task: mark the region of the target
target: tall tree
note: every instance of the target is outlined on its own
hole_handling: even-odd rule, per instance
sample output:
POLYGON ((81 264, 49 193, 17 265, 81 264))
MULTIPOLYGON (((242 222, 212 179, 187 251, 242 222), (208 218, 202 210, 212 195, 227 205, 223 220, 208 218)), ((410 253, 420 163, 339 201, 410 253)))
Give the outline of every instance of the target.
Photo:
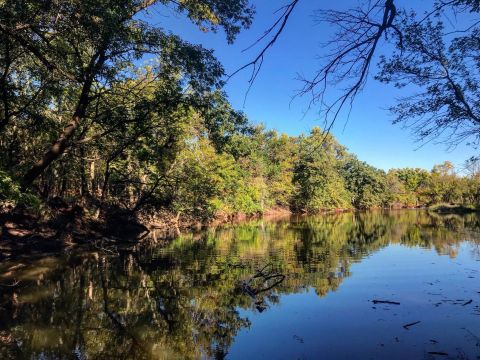
MULTIPOLYGON (((61 119, 63 129, 54 137, 53 142, 41 156, 31 166, 23 176, 23 186, 27 187, 69 148, 79 126, 84 124, 93 102, 110 92, 114 84, 130 75, 132 64, 148 56, 160 56, 163 60, 161 65, 177 68, 192 91, 200 93, 220 85, 223 69, 210 51, 189 43, 157 26, 152 25, 143 19, 147 10, 153 5, 173 7, 176 12, 185 14, 194 23, 203 29, 223 29, 230 43, 241 28, 250 26, 253 11, 246 0, 164 1, 149 0, 95 1, 91 0, 64 2, 48 1, 44 2, 32 1, 6 0, 0 4, 0 31, 3 41, 1 90, 3 97, 3 116, 1 124, 8 123, 11 117, 10 92, 9 74, 16 72, 21 77, 28 71, 45 72, 48 82, 71 87, 71 106, 68 110, 68 118, 61 119), (31 67, 11 69, 12 63, 11 48, 21 49, 21 53, 32 59, 31 67)), ((56 109, 61 105, 50 99, 48 107, 56 109)))
POLYGON ((342 146, 330 135, 323 132, 318 128, 314 128, 309 137, 301 138, 300 141, 299 159, 295 166, 293 180, 294 185, 297 187, 297 191, 294 202, 296 208, 303 211, 312 212, 337 208, 351 208, 351 195, 346 188, 344 180, 340 174, 341 161, 346 155, 346 149, 342 146))

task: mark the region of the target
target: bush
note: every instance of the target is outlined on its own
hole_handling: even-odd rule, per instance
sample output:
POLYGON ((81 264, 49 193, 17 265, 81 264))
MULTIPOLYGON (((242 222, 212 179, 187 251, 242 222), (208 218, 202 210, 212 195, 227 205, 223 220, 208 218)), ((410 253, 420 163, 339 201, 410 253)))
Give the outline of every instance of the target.
POLYGON ((30 193, 23 193, 20 191, 20 187, 19 183, 11 178, 11 176, 4 171, 0 170, 0 206, 3 207, 10 205, 15 206, 20 206, 28 209, 35 212, 39 212, 42 207, 42 203, 40 199, 36 196, 30 193))

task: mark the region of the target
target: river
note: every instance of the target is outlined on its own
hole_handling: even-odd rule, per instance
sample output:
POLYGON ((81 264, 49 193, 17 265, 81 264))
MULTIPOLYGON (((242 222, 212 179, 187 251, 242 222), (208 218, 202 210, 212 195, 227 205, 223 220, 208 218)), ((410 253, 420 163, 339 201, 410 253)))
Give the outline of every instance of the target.
POLYGON ((321 359, 480 359, 480 218, 477 214, 440 216, 423 211, 404 210, 388 212, 380 211, 256 221, 214 228, 183 235, 175 240, 117 248, 106 242, 88 250, 73 248, 55 256, 20 257, 0 263, 0 359, 321 359))

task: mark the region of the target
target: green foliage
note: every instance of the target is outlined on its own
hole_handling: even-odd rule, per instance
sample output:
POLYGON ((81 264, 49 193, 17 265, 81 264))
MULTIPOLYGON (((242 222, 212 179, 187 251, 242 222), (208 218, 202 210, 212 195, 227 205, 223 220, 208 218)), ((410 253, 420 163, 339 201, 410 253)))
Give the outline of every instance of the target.
POLYGON ((41 210, 42 204, 41 200, 33 194, 29 193, 22 193, 20 190, 20 185, 16 182, 4 171, 0 170, 0 206, 13 205, 18 205, 37 212, 41 210))
POLYGON ((214 147, 205 139, 200 139, 193 143, 180 154, 177 160, 179 164, 176 168, 171 189, 173 198, 172 209, 177 212, 187 212, 198 216, 209 217, 220 214, 230 214, 238 212, 249 214, 261 211, 259 204, 259 189, 248 182, 239 166, 230 154, 222 153, 216 153, 214 147))
POLYGON ((18 184, 14 182, 10 176, 5 172, 0 170, 0 200, 3 201, 13 200, 18 198, 19 194, 19 188, 18 184))
MULTIPOLYGON (((179 107, 193 106, 197 110, 206 108, 210 98, 223 84, 224 69, 211 51, 188 41, 146 20, 145 12, 153 5, 168 7, 176 12, 185 14, 188 19, 203 30, 223 30, 229 42, 233 41, 238 32, 251 24, 253 10, 248 0, 160 1, 136 0, 106 1, 80 0, 53 2, 7 0, 0 3, 0 136, 7 138, 21 138, 19 142, 8 142, 6 150, 12 154, 18 153, 17 159, 8 159, 3 166, 21 174, 22 187, 27 188, 40 178, 48 177, 51 166, 56 166, 63 171, 66 163, 74 161, 71 156, 79 149, 78 144, 92 138, 106 142, 113 139, 117 146, 116 153, 127 147, 123 137, 125 131, 151 127, 147 122, 152 118, 166 120, 179 107), (151 61, 146 76, 138 65, 147 60, 151 61), (61 157, 66 151, 69 156, 61 157)), ((136 141, 130 137, 126 141, 136 141)))
POLYGON ((425 189, 430 175, 427 170, 416 168, 405 168, 401 169, 393 169, 388 172, 389 186, 392 191, 392 201, 408 207, 415 207, 425 203, 425 189))
MULTIPOLYGON (((457 176, 449 162, 438 166, 430 173, 420 169, 394 169, 387 174, 357 159, 331 136, 316 128, 308 135, 293 137, 250 124, 245 114, 232 108, 222 89, 224 82, 224 69, 212 52, 149 22, 144 14, 154 2, 138 0, 107 1, 81 0, 49 2, 7 0, 0 3, 0 202, 39 209, 43 200, 57 198, 94 207, 92 213, 115 207, 129 213, 164 210, 179 214, 186 214, 203 219, 240 213, 251 215, 279 207, 311 212, 336 209, 367 209, 391 205, 416 206, 445 202, 478 204, 480 200, 478 163, 470 162, 472 173, 466 177, 457 176)), ((156 6, 167 6, 204 31, 224 31, 228 42, 232 42, 241 29, 250 27, 253 10, 248 0, 156 1, 156 6)), ((466 39, 449 55, 469 52, 466 39)), ((401 72, 403 63, 398 63, 393 70, 401 72)), ((405 40, 411 51, 411 38, 405 40)))
POLYGON ((443 164, 437 165, 433 168, 430 176, 428 180, 425 192, 429 199, 429 204, 442 203, 463 203, 463 193, 466 189, 463 179, 458 178, 453 171, 453 164, 446 162, 443 164))
POLYGON ((389 193, 386 175, 384 172, 354 158, 347 160, 343 166, 342 173, 346 183, 346 187, 353 196, 352 203, 355 208, 362 209, 367 209, 387 206, 389 201, 389 193))
POLYGON ((293 181, 296 187, 296 191, 294 203, 296 208, 303 211, 311 212, 339 208, 343 209, 352 207, 350 192, 346 189, 345 182, 339 172, 340 165, 346 153, 345 148, 338 144, 334 138, 329 134, 325 134, 318 128, 314 128, 309 137, 303 137, 299 139, 299 160, 295 165, 293 181))

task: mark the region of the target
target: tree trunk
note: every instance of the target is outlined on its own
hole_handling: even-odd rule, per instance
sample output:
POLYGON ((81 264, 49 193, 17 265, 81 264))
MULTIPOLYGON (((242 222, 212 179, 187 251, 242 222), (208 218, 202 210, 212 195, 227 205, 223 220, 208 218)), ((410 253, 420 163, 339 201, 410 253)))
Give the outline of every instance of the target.
POLYGON ((84 198, 88 195, 88 188, 86 170, 85 151, 83 145, 80 149, 80 165, 81 189, 80 187, 81 193, 81 197, 84 198))
POLYGON ((106 163, 104 175, 104 178, 103 185, 101 190, 101 194, 100 198, 101 202, 103 202, 105 198, 107 190, 110 174, 110 158, 106 163))
POLYGON ((4 115, 0 122, 0 131, 1 133, 9 122, 10 118, 10 112, 8 88, 8 82, 7 80, 11 63, 10 50, 10 42, 7 36, 4 42, 5 46, 4 60, 5 62, 3 73, 0 79, 0 89, 3 105, 3 109, 4 115))
POLYGON ((91 189, 90 191, 93 196, 98 196, 98 194, 96 182, 95 160, 96 159, 93 159, 90 164, 90 183, 91 189))
POLYGON ((60 157, 68 146, 68 142, 72 137, 76 129, 85 115, 87 107, 89 103, 89 95, 93 81, 93 77, 89 77, 83 85, 81 94, 74 113, 70 121, 64 129, 56 141, 52 144, 50 148, 43 156, 24 176, 22 180, 22 191, 24 191, 29 187, 30 187, 37 177, 44 172, 45 169, 54 161, 60 157))

